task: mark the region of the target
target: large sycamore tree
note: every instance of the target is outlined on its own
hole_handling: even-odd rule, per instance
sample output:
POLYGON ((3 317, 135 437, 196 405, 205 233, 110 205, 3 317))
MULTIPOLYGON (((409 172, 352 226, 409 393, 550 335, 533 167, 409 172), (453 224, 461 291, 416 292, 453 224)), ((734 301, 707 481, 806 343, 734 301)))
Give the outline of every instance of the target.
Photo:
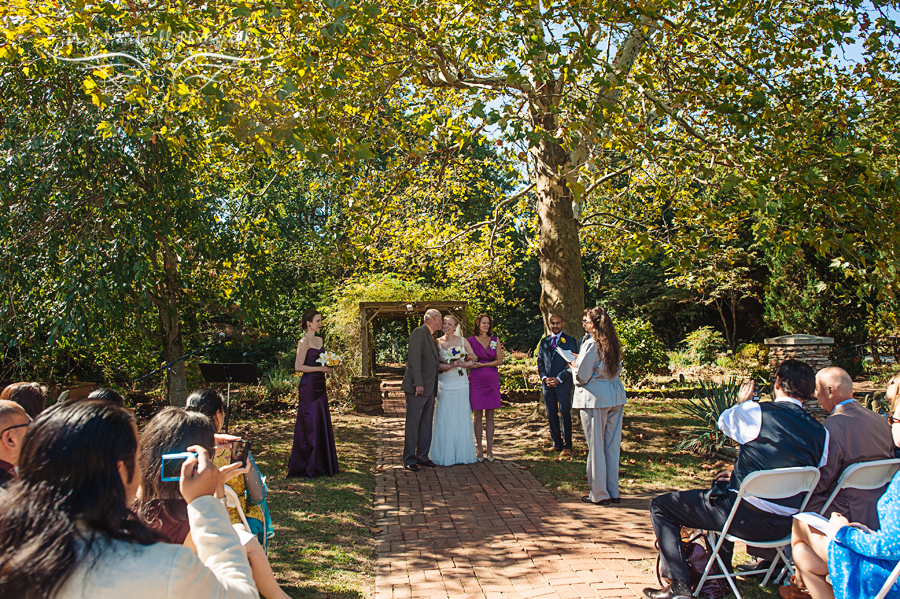
MULTIPOLYGON (((148 98, 161 88, 172 110, 184 110, 234 133, 234 139, 266 153, 275 144, 293 149, 296 161, 326 166, 378 160, 385 180, 356 204, 355 234, 363 251, 389 223, 393 196, 424 162, 449 161, 486 135, 518 162, 528 182, 517 194, 497 198, 493 216, 472 225, 472 234, 490 244, 504 211, 521 210, 526 193, 533 194, 544 316, 559 312, 574 329, 584 306, 581 244, 622 245, 639 254, 657 246, 673 253, 704 247, 703 236, 718 226, 749 226, 758 240, 790 252, 810 246, 859 283, 864 294, 889 297, 896 291, 898 222, 897 47, 893 3, 741 0, 725 3, 701 0, 631 1, 486 2, 325 0, 313 2, 98 3, 79 5, 64 14, 55 4, 14 3, 10 9, 30 18, 4 21, 10 32, 0 58, 18 60, 17 45, 27 40, 49 54, 74 56, 59 30, 67 28, 85 35, 108 30, 171 40, 168 52, 134 72, 131 99, 136 110, 147 109, 148 98), (222 62, 222 53, 244 63, 222 62)), ((99 47, 93 54, 101 64, 122 64, 122 57, 103 57, 99 47)), ((691 269, 690 255, 674 260, 682 269, 691 269)))

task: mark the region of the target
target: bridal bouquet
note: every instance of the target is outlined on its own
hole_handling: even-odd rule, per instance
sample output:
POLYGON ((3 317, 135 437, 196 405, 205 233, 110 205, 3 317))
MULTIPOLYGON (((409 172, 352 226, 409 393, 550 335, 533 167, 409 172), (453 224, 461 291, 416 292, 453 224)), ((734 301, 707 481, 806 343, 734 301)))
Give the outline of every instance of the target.
POLYGON ((339 365, 342 363, 341 357, 337 354, 333 352, 327 351, 323 351, 320 355, 316 361, 323 366, 332 367, 339 365))
MULTIPOLYGON (((458 360, 464 360, 468 353, 463 348, 455 346, 441 351, 441 358, 448 364, 458 360)), ((458 376, 463 376, 463 372, 461 368, 457 367, 458 376)))

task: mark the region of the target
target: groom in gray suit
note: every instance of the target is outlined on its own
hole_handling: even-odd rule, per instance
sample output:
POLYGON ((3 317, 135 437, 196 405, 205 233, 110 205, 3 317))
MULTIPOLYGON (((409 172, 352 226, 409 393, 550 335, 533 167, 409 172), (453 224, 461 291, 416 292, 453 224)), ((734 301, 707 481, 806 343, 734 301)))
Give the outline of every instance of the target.
POLYGON ((432 437, 432 428, 439 369, 439 351, 433 333, 442 328, 442 315, 437 309, 428 309, 423 318, 424 324, 413 331, 410 337, 406 372, 401 387, 406 397, 405 443, 403 461, 405 470, 419 471, 419 464, 431 467, 437 466, 429 457, 432 437))

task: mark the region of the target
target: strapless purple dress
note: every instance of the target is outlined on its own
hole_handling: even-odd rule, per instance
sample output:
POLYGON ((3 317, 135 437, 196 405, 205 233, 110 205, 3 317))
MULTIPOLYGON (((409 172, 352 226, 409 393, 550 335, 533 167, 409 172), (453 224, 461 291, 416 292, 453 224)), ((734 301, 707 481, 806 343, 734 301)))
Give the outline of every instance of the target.
MULTIPOLYGON (((469 370, 470 404, 472 410, 480 410, 499 409, 501 405, 501 398, 499 382, 499 373, 497 367, 482 367, 469 370)), ((490 362, 495 360, 497 356, 497 351, 489 346, 486 350, 474 335, 468 339, 479 362, 490 362)), ((497 342, 497 337, 492 337, 491 342, 497 342)))
MULTIPOLYGON (((289 462, 287 476, 310 478, 323 475, 332 476, 338 472, 338 462, 326 390, 325 373, 319 372, 303 373, 299 386, 299 399, 293 444, 289 462)), ((305 366, 320 366, 316 361, 324 349, 309 348, 304 362, 305 366)))

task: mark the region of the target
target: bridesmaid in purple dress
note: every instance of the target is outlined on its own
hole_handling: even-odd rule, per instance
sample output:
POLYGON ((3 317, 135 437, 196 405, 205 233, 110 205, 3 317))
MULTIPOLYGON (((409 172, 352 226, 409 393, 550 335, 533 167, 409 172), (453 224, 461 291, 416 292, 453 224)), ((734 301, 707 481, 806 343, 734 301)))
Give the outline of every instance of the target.
POLYGON ((332 476, 338 472, 338 463, 326 389, 325 374, 333 371, 330 367, 320 365, 316 362, 323 350, 323 340, 315 335, 323 325, 320 313, 314 310, 308 310, 303 316, 304 337, 299 341, 295 363, 295 370, 303 373, 299 386, 299 402, 292 450, 289 462, 287 476, 310 478, 323 475, 332 476))
POLYGON ((477 359, 476 364, 469 369, 470 404, 474 414, 474 428, 477 451, 477 461, 482 462, 482 414, 484 411, 485 429, 487 444, 485 458, 490 462, 494 462, 493 450, 494 410, 501 407, 498 366, 503 363, 503 352, 498 340, 493 334, 492 319, 486 314, 481 314, 476 318, 473 334, 468 340, 473 349, 477 359))

